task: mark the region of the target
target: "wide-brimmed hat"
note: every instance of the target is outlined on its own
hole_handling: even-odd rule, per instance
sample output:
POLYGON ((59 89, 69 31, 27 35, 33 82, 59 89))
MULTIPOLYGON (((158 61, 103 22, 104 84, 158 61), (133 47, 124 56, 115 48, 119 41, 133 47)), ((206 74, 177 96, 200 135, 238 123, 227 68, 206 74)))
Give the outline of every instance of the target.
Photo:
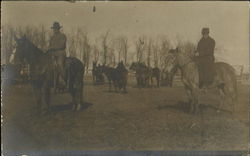
POLYGON ((52 27, 50 28, 53 29, 59 29, 63 27, 61 26, 60 26, 59 22, 54 22, 52 27))
POLYGON ((202 34, 209 34, 209 28, 205 27, 206 28, 202 28, 202 34))

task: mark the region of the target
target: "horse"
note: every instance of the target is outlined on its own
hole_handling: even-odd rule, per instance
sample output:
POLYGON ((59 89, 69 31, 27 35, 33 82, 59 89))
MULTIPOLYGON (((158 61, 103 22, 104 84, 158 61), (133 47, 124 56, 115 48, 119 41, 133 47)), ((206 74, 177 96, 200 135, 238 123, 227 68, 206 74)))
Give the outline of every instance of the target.
MULTIPOLYGON (((186 91, 187 97, 188 95, 189 102, 191 105, 190 109, 190 113, 195 113, 195 114, 199 112, 199 106, 198 95, 200 90, 199 87, 199 75, 198 66, 196 62, 195 63, 195 59, 190 57, 184 53, 179 51, 177 47, 176 49, 171 49, 166 59, 166 69, 169 73, 177 68, 181 71, 182 82, 186 91)), ((215 75, 213 83, 208 87, 211 88, 216 88, 219 90, 221 99, 220 102, 219 107, 217 109, 218 113, 220 109, 223 104, 224 104, 226 100, 230 100, 232 104, 233 110, 234 113, 234 104, 237 99, 237 82, 235 73, 234 68, 230 65, 226 63, 222 62, 216 62, 215 64, 214 62, 215 71, 215 75)))
POLYGON ((119 61, 117 68, 116 68, 118 80, 117 79, 118 83, 118 86, 120 90, 123 89, 123 92, 127 93, 125 92, 127 92, 126 88, 127 84, 128 71, 124 65, 122 61, 120 63, 119 61))
MULTIPOLYGON (((50 53, 45 53, 40 49, 35 46, 31 41, 24 36, 20 38, 14 36, 16 43, 16 48, 14 56, 14 62, 27 62, 30 66, 30 77, 34 92, 37 104, 39 114, 50 111, 50 90, 53 85, 54 79, 54 70, 53 72, 54 65, 54 61, 50 53), (47 107, 43 109, 44 101, 47 107)), ((72 98, 73 110, 79 110, 83 101, 83 79, 85 68, 83 63, 79 59, 72 57, 67 57, 65 60, 65 70, 66 76, 64 77, 64 81, 69 83, 69 93, 71 94, 72 98)))
POLYGON ((97 62, 95 61, 93 62, 92 71, 93 83, 96 84, 103 84, 104 83, 104 79, 101 69, 102 71, 100 64, 99 66, 99 63, 97 67, 97 62))
POLYGON ((136 73, 137 85, 140 86, 146 86, 148 85, 149 87, 149 80, 151 80, 151 86, 153 83, 153 78, 156 78, 157 83, 157 87, 161 86, 160 85, 160 69, 156 67, 154 68, 148 67, 144 64, 139 62, 133 62, 130 67, 130 70, 134 70, 136 73))
POLYGON ((114 88, 117 93, 117 87, 119 90, 123 89, 123 92, 127 92, 126 88, 127 82, 127 78, 128 72, 126 68, 125 67, 121 61, 116 68, 105 66, 107 65, 102 65, 102 71, 106 76, 108 80, 109 84, 109 91, 111 91, 112 82, 114 87, 114 88))

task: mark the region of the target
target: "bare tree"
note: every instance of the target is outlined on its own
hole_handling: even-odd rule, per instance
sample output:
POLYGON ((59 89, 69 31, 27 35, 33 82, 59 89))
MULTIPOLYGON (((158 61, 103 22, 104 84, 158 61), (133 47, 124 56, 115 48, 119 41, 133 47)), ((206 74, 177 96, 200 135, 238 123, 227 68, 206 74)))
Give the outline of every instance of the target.
POLYGON ((152 45, 153 57, 154 67, 158 67, 159 65, 159 54, 158 56, 159 50, 159 46, 157 41, 153 44, 152 45))
POLYGON ((147 48, 147 64, 149 68, 151 65, 151 61, 152 47, 152 41, 151 37, 148 41, 147 48))
POLYGON ((75 40, 73 36, 69 36, 71 37, 68 37, 68 43, 67 41, 68 45, 67 48, 68 46, 68 52, 70 57, 76 57, 76 47, 75 40))
POLYGON ((108 53, 107 55, 108 51, 108 37, 110 32, 108 29, 105 34, 101 36, 102 41, 103 55, 103 63, 106 64, 107 62, 107 57, 108 53))
POLYGON ((139 37, 137 41, 135 42, 136 50, 136 58, 137 62, 142 62, 143 60, 143 54, 145 50, 146 45, 145 41, 146 43, 146 38, 144 35, 143 37, 139 37))
POLYGON ((171 46, 169 41, 167 37, 166 36, 162 36, 164 37, 161 37, 160 45, 159 54, 160 60, 159 58, 160 62, 160 68, 164 68, 165 64, 166 57, 168 53, 168 50, 169 52, 171 46))
POLYGON ((9 26, 3 26, 1 30, 1 36, 2 34, 1 39, 1 62, 4 63, 8 64, 9 62, 10 57, 13 50, 13 36, 15 35, 15 31, 14 28, 8 25, 9 26))
POLYGON ((117 38, 118 52, 118 61, 119 63, 122 59, 126 65, 127 64, 128 52, 129 45, 128 44, 128 38, 125 36, 121 36, 117 38))
POLYGON ((100 54, 97 46, 94 44, 91 49, 92 49, 93 59, 95 62, 98 62, 100 54))
POLYGON ((184 41, 180 39, 179 38, 177 47, 183 52, 192 57, 194 56, 196 48, 195 44, 189 41, 184 41))
POLYGON ((90 60, 91 46, 89 42, 89 39, 87 33, 82 33, 82 42, 81 46, 82 44, 81 48, 82 52, 81 50, 82 57, 81 58, 84 62, 86 66, 87 71, 88 71, 90 60))

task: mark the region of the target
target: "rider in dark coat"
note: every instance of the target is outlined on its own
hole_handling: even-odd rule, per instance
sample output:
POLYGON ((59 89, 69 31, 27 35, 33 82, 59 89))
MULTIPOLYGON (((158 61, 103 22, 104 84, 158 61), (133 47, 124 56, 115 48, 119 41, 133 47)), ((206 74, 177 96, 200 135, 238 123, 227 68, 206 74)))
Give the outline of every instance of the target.
POLYGON ((215 73, 214 68, 214 56, 215 40, 209 36, 209 28, 203 28, 202 31, 202 36, 203 36, 198 43, 197 49, 198 55, 199 53, 198 60, 199 60, 198 67, 199 71, 200 87, 206 86, 211 84, 213 81, 215 73))

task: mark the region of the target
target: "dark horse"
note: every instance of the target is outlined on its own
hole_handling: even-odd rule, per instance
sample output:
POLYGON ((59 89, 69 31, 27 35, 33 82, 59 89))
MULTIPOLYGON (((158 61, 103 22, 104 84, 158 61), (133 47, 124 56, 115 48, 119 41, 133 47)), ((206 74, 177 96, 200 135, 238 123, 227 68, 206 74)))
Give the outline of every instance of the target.
POLYGON ((126 87, 127 83, 127 79, 128 71, 125 67, 123 63, 124 62, 120 62, 116 68, 109 67, 105 65, 102 66, 102 70, 103 72, 106 76, 109 82, 109 91, 111 91, 111 86, 112 82, 115 90, 116 92, 118 87, 119 90, 123 89, 123 92, 127 92, 126 87))
MULTIPOLYGON (((189 101, 191 105, 190 110, 191 113, 197 113, 199 110, 199 103, 198 99, 199 95, 199 73, 197 63, 196 63, 194 58, 190 58, 189 56, 184 53, 179 51, 177 47, 176 49, 171 49, 167 58, 166 63, 166 69, 169 73, 170 72, 174 69, 178 68, 181 72, 182 81, 188 97, 189 101)), ((220 108, 222 104, 224 104, 226 100, 230 100, 230 103, 232 103, 233 109, 234 112, 234 104, 237 99, 237 82, 235 72, 233 67, 226 63, 222 62, 216 62, 214 65, 216 74, 214 80, 213 84, 211 84, 210 88, 216 88, 219 90, 221 99, 219 107, 220 108)))
MULTIPOLYGON (((53 85, 54 76, 53 71, 53 60, 50 53, 45 53, 37 47, 25 37, 18 38, 14 37, 17 44, 15 54, 15 62, 20 62, 26 61, 30 66, 30 71, 31 81, 36 99, 39 113, 40 113, 44 110, 46 111, 50 110, 50 89, 53 85), (43 102, 47 103, 47 108, 43 109, 43 102)), ((76 58, 71 57, 67 57, 65 61, 65 65, 66 77, 64 78, 65 82, 69 82, 69 91, 72 97, 73 110, 79 110, 83 101, 83 86, 84 66, 82 62, 76 58)))
POLYGON ((92 71, 93 83, 96 84, 103 84, 104 82, 104 77, 101 70, 102 70, 100 65, 97 66, 97 62, 95 61, 93 62, 92 71))
POLYGON ((137 85, 141 87, 149 86, 150 85, 149 83, 151 80, 151 85, 153 85, 153 78, 155 78, 157 82, 157 87, 161 86, 160 85, 160 69, 156 67, 154 68, 148 67, 144 64, 139 62, 133 62, 130 67, 130 69, 135 71, 136 73, 137 85))

